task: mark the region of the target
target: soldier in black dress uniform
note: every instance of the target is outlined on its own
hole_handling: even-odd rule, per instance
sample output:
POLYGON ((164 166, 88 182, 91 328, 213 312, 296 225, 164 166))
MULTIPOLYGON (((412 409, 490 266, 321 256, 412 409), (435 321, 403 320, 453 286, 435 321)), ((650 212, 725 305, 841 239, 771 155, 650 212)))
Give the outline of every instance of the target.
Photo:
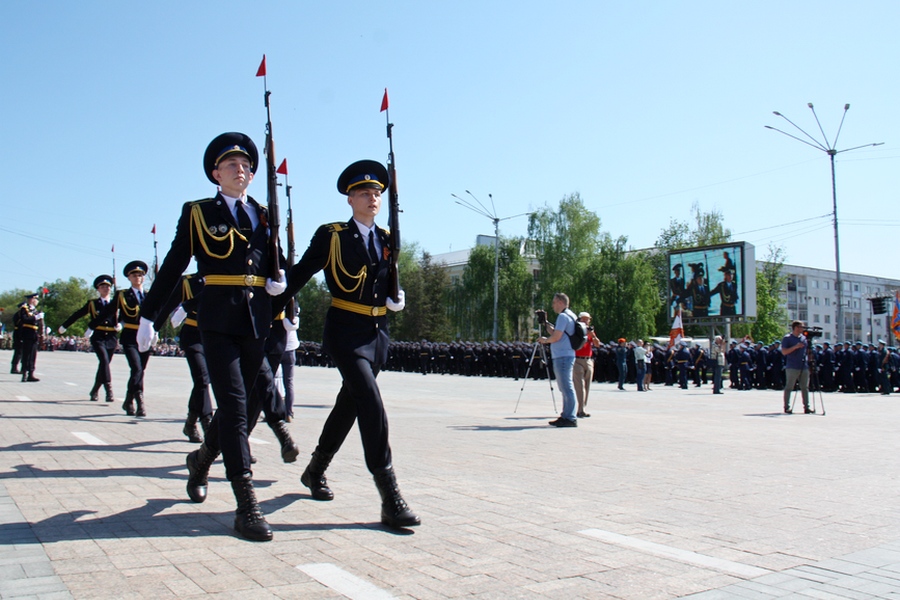
POLYGON ((40 380, 34 376, 39 332, 43 318, 43 313, 37 311, 38 293, 25 295, 25 300, 16 315, 20 330, 20 337, 22 345, 21 356, 21 366, 22 382, 36 382, 40 380))
POLYGON ((99 401, 99 390, 101 386, 105 389, 105 402, 115 402, 111 382, 110 363, 118 345, 117 334, 118 329, 114 314, 105 308, 112 303, 111 292, 113 281, 112 276, 103 274, 95 278, 92 285, 99 292, 99 297, 88 301, 83 307, 72 314, 58 327, 58 333, 62 335, 74 323, 85 316, 90 315, 88 327, 91 346, 98 359, 98 367, 94 383, 89 395, 90 401, 99 401))
POLYGON ((723 271, 723 281, 717 284, 710 293, 711 296, 718 294, 720 298, 721 304, 720 314, 724 316, 736 315, 736 305, 738 298, 737 286, 733 280, 733 272, 727 269, 723 271))
POLYGON ((392 456, 388 438, 388 422, 376 377, 388 357, 389 340, 387 310, 401 310, 404 305, 403 291, 397 299, 388 299, 389 233, 374 223, 381 206, 381 193, 388 185, 388 175, 384 166, 375 161, 363 160, 352 164, 344 170, 337 182, 338 191, 347 196, 354 215, 349 221, 323 225, 318 228, 301 260, 290 270, 286 298, 296 294, 314 274, 324 269, 325 279, 333 300, 325 319, 323 345, 342 375, 343 383, 334 407, 325 424, 312 459, 301 479, 317 500, 331 500, 334 494, 328 487, 324 473, 333 456, 340 448, 354 423, 358 421, 367 468, 373 474, 382 499, 381 521, 392 528, 418 525, 420 520, 409 508, 400 493, 392 464, 392 456))
POLYGON ((282 278, 273 282, 269 246, 268 210, 245 193, 258 167, 258 151, 252 140, 243 133, 225 133, 214 139, 206 149, 203 162, 207 178, 221 189, 215 197, 184 203, 174 239, 143 305, 139 339, 142 348, 149 348, 156 336, 153 324, 193 257, 197 265, 198 276, 205 280, 197 312, 197 320, 217 409, 201 448, 187 455, 188 495, 195 503, 206 500, 209 468, 221 449, 226 472, 237 501, 234 529, 245 538, 256 541, 272 540, 272 532, 261 511, 253 488, 248 430, 248 394, 258 374, 264 355, 264 346, 272 321, 272 295, 278 295, 286 289, 282 278))
POLYGON ((12 319, 13 327, 12 342, 13 340, 13 354, 11 364, 11 374, 20 374, 19 366, 21 362, 22 354, 22 348, 21 325, 19 321, 20 315, 20 311, 28 304, 26 300, 18 305, 12 319))
POLYGON ((141 305, 144 299, 143 281, 148 269, 147 264, 139 259, 128 263, 122 271, 131 283, 129 288, 117 291, 114 301, 101 315, 105 320, 110 314, 115 315, 115 320, 121 324, 120 343, 130 369, 130 375, 122 408, 130 416, 145 417, 146 413, 144 401, 144 375, 150 354, 149 350, 143 352, 138 349, 137 334, 141 316, 141 305))

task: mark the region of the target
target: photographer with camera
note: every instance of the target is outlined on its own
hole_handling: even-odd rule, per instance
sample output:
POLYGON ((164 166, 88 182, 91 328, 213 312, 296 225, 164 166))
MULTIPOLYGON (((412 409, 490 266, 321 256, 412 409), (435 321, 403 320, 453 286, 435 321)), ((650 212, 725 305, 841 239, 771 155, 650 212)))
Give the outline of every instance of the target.
POLYGON ((783 406, 785 414, 792 414, 790 396, 798 379, 800 387, 805 414, 812 414, 809 403, 809 368, 807 360, 807 351, 809 347, 809 342, 805 334, 803 321, 796 320, 791 323, 791 332, 782 338, 781 352, 785 357, 786 384, 783 393, 783 406))
POLYGON ((572 347, 568 336, 574 335, 576 317, 569 308, 569 299, 567 295, 562 293, 556 293, 553 298, 552 305, 553 309, 559 316, 555 324, 551 324, 548 320, 546 311, 540 310, 536 311, 538 322, 544 325, 549 335, 540 337, 537 341, 542 344, 549 344, 551 353, 553 367, 556 377, 558 386, 563 397, 563 408, 561 416, 549 424, 558 427, 577 427, 576 412, 576 399, 573 381, 573 368, 575 360, 575 351, 572 347))

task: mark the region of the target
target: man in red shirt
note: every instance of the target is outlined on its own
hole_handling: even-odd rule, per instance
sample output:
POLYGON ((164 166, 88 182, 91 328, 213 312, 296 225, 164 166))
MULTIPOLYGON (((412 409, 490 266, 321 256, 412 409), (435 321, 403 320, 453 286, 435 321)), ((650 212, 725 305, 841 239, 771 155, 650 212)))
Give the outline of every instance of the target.
POLYGON ((573 369, 573 381, 575 389, 577 402, 577 411, 576 416, 580 418, 591 417, 585 410, 588 399, 589 391, 594 369, 593 346, 599 347, 601 343, 597 337, 591 324, 591 315, 586 312, 581 312, 578 316, 578 320, 586 324, 588 329, 588 336, 583 346, 575 352, 575 361, 573 369))

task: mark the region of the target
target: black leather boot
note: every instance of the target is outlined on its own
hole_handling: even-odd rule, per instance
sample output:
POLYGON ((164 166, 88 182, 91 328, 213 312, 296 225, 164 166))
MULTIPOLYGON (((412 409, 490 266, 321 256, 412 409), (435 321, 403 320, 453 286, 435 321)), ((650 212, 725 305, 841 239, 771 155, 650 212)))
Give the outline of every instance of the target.
POLYGON ((24 381, 31 382, 36 382, 40 381, 39 379, 34 376, 34 372, 29 370, 27 379, 23 379, 24 381))
POLYGON ((234 479, 231 483, 237 503, 237 509, 235 515, 234 527, 235 531, 247 540, 256 541, 272 541, 273 534, 261 511, 256 498, 251 475, 248 473, 234 479))
POLYGON ((188 471, 187 493, 190 499, 196 503, 203 503, 207 497, 209 469, 219 453, 218 449, 212 449, 208 447, 206 443, 203 443, 198 450, 193 451, 187 455, 186 464, 188 471))
POLYGON ((392 466, 388 465, 374 473, 375 482, 382 498, 381 523, 393 528, 399 528, 415 526, 420 524, 420 518, 411 511, 401 495, 392 466))
POLYGON ((311 495, 314 499, 322 501, 331 501, 334 497, 332 490, 328 487, 326 478, 324 474, 333 457, 333 454, 327 454, 317 450, 312 454, 312 458, 301 477, 301 483, 305 486, 310 489, 311 495))
POLYGON ((123 409, 128 416, 133 416, 135 415, 133 395, 133 391, 127 391, 125 399, 122 406, 123 409))
POLYGON ((198 418, 197 414, 189 411, 183 428, 183 433, 191 443, 200 443, 204 440, 200 435, 197 425, 198 418))
POLYGON ((106 396, 104 400, 108 403, 111 403, 115 401, 114 394, 111 385, 112 384, 108 382, 103 384, 105 391, 106 396))
POLYGON ((26 382, 27 380, 27 375, 28 375, 27 371, 24 371, 23 369, 22 374, 21 382, 26 382))
POLYGON ((282 420, 270 424, 269 425, 281 445, 281 453, 284 463, 290 463, 295 462, 299 453, 299 449, 293 441, 286 422, 282 420))
POLYGON ((142 390, 137 390, 134 395, 136 403, 137 408, 134 416, 141 417, 145 417, 146 415, 142 390))
POLYGON ((89 398, 91 402, 95 402, 99 401, 99 393, 100 383, 95 383, 90 392, 89 398))

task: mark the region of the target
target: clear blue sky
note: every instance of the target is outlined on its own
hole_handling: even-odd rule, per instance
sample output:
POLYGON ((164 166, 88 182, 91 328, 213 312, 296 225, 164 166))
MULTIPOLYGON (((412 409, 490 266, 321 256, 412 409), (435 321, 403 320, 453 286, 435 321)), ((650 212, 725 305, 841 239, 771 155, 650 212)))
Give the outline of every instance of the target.
MULTIPOLYGON (((451 195, 470 191, 486 203, 491 193, 499 217, 524 213, 578 191, 612 236, 626 235, 632 248, 650 247, 671 218, 688 219, 692 203, 721 211, 737 239, 755 244, 760 257, 770 242, 784 245, 789 263, 834 268, 829 156, 764 127, 768 124, 802 136, 771 112, 777 109, 820 140, 822 136, 806 102, 814 102, 829 141, 833 141, 846 102, 850 104, 837 149, 877 142, 886 144, 836 156, 842 271, 896 277, 897 193, 900 174, 897 59, 900 4, 894 1, 620 2, 467 1, 417 2, 75 2, 0 2, 0 157, 5 181, 0 218, 0 290, 37 288, 41 283, 75 275, 88 280, 112 269, 111 247, 115 245, 117 271, 131 259, 153 260, 152 225, 157 224, 160 260, 169 246, 182 202, 215 194, 200 167, 207 142, 225 130, 246 131, 261 147, 264 137, 263 79, 254 77, 263 53, 267 55, 277 156, 288 158, 300 253, 319 223, 348 219, 349 209, 334 187, 338 173, 354 159, 386 159, 385 119, 379 108, 384 87, 389 89, 405 240, 434 254, 471 247, 477 234, 492 234, 492 222, 455 204, 451 195)), ((523 217, 501 223, 501 235, 525 235, 527 220, 523 217)), ((265 202, 265 184, 258 178, 250 193, 265 202)))

